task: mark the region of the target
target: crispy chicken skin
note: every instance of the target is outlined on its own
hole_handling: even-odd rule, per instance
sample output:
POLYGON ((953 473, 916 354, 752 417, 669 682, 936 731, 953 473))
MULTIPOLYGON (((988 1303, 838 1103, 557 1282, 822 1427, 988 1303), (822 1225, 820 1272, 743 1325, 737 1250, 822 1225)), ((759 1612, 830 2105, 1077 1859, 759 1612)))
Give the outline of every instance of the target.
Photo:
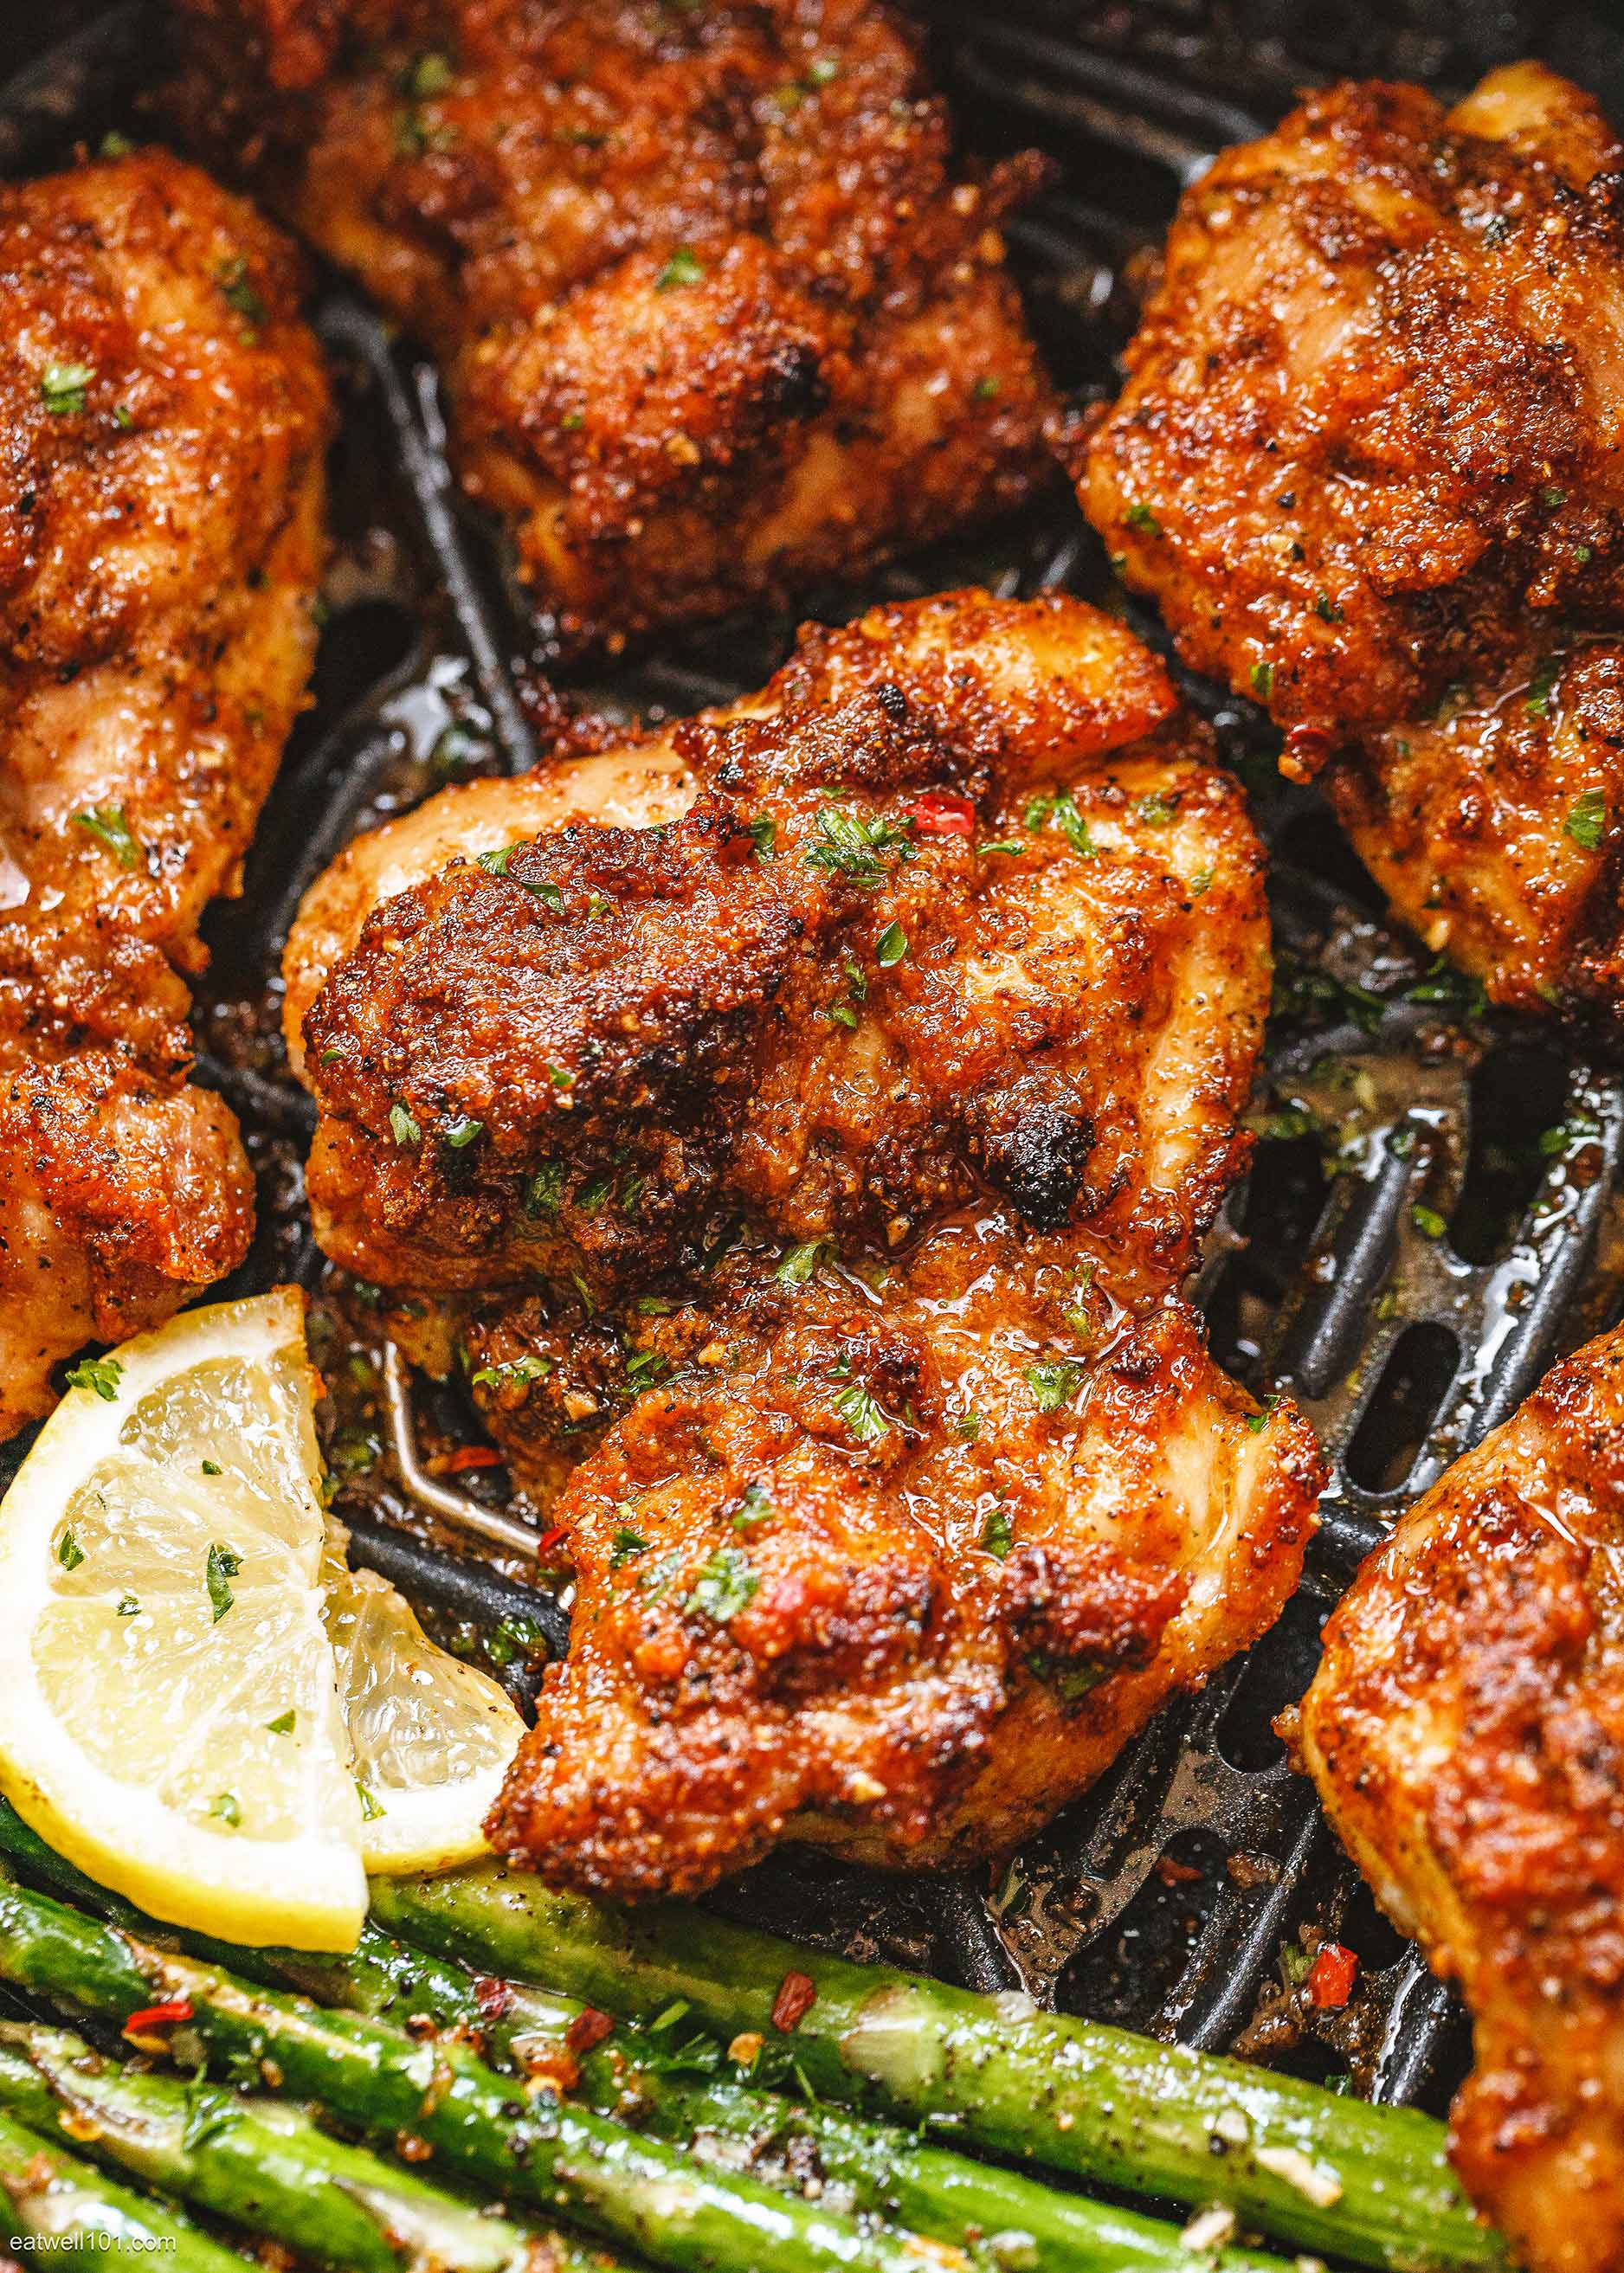
MULTIPOLYGON (((860 1235, 883 1250, 989 1187, 1039 1230, 1086 1219, 1177 1276, 1243 1156, 1235 1119, 1249 1087, 1267 996, 1259 852, 1235 786, 1171 719, 1175 698, 1162 666, 1105 617, 1067 598, 1024 604, 963 594, 873 611, 846 631, 811 632, 762 696, 675 728, 667 748, 699 791, 683 817, 658 831, 579 824, 515 842, 533 814, 521 784, 508 828, 372 911, 304 1016, 304 1072, 323 1110, 307 1187, 327 1251, 381 1284, 458 1289, 580 1273, 597 1300, 680 1261, 721 1202, 794 1242, 860 1235)), ((302 920, 287 957, 290 1001, 309 999, 304 964, 319 912, 302 920)))
POLYGON ((191 168, 154 152, 0 191, 0 1436, 49 1407, 51 1367, 89 1339, 116 1339, 162 1318, 242 1258, 252 1227, 252 1183, 232 1114, 216 1097, 188 1086, 187 977, 204 966, 197 925, 209 898, 229 889, 300 698, 313 649, 327 401, 315 341, 297 315, 297 267, 291 249, 244 205, 191 168))
POLYGON ((1289 1407, 1265 1417, 1214 1368, 1176 1287, 1246 1146, 1236 1121, 1252 1078, 1269 978, 1260 855, 1235 785, 1214 766, 1159 664, 1113 622, 1071 598, 1001 602, 973 591, 872 611, 843 631, 811 631, 763 694, 652 739, 514 782, 455 790, 356 847, 309 895, 287 955, 288 1008, 322 1113, 309 1184, 327 1249, 385 1284, 442 1294, 417 1342, 455 1347, 510 1466, 566 1532, 578 1588, 572 1642, 489 1828, 500 1849, 563 1884, 628 1897, 702 1887, 793 1834, 893 1865, 967 1857, 1006 1846, 1080 1790, 1171 1689, 1193 1684, 1272 1621, 1299 1573, 1320 1474, 1312 1437, 1289 1407))
POLYGON ((720 0, 702 9, 652 8, 637 0, 171 0, 179 62, 172 108, 194 142, 228 169, 243 164, 267 200, 431 346, 444 367, 464 483, 511 524, 519 570, 570 648, 767 599, 1020 501, 1043 475, 1047 393, 1004 266, 998 221, 1034 180, 1035 161, 1002 164, 982 181, 954 178, 944 109, 923 81, 913 32, 877 0, 720 0))
POLYGON ((1624 2036, 1624 1611, 1619 1579, 1624 1536, 1624 1330, 1614 1330, 1557 1366, 1508 1424, 1455 1464, 1368 1562, 1326 1629, 1324 1661, 1303 1707, 1301 1747, 1334 1824, 1398 1925, 1420 1938, 1436 1970, 1458 1980, 1475 2016, 1477 2067, 1454 2107, 1454 2157, 1469 2187, 1534 2273, 1610 2273, 1624 2261, 1624 2164, 1616 2078, 1624 2036))
POLYGON ((1296 745, 1301 763, 1340 740, 1420 716, 1457 680, 1483 686, 1526 647, 1530 624, 1615 626, 1624 613, 1624 154, 1588 97, 1531 63, 1498 71, 1451 112, 1412 85, 1345 84, 1314 96, 1267 138, 1228 152, 1184 195, 1116 406, 1072 454, 1086 509, 1133 585, 1155 597, 1189 663, 1264 701, 1282 726, 1312 730, 1296 745))

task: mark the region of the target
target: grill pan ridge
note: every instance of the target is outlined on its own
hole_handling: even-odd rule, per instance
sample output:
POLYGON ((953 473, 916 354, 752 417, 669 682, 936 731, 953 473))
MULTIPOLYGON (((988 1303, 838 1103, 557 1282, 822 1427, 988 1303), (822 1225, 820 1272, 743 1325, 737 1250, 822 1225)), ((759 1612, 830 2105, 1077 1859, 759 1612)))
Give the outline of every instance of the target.
MULTIPOLYGON (((981 1873, 897 1880, 787 1851, 712 1898, 720 1907, 861 1954, 887 1954, 982 1989, 1012 1989, 1213 2051, 1235 2049, 1387 2099, 1440 2107, 1465 2069, 1465 2026, 1455 2001, 1378 1917, 1269 1723, 1306 1685, 1325 1611, 1399 1506, 1515 1407, 1557 1354, 1613 1319, 1624 1284, 1624 1082, 1605 1067, 1472 1006, 1468 989, 1391 931, 1314 795, 1280 783, 1262 716, 1181 671, 1180 681, 1247 781, 1270 851, 1280 986, 1253 1175, 1219 1221, 1196 1287, 1219 1359, 1259 1392, 1289 1386, 1316 1425, 1334 1470, 1304 1585, 1274 1633, 1156 1719, 1093 1791, 988 1886, 981 1873), (1311 2012, 1294 1984, 1317 1935, 1347 1941, 1363 1959, 1356 1999, 1340 2014, 1311 2012)), ((357 1555, 399 1583, 444 1639, 484 1654, 522 1697, 567 1639, 568 1591, 548 1592, 489 1483, 435 1475, 435 1456, 471 1419, 389 1354, 354 1287, 335 1284, 303 1219, 299 1162, 314 1116, 275 1039, 279 951, 303 889, 351 836, 455 773, 526 769, 545 752, 551 709, 537 633, 511 605, 487 533, 464 515, 448 465, 435 377, 359 299, 328 281, 316 307, 347 411, 335 463, 335 559, 312 709, 294 736, 249 859, 244 896, 211 915, 212 973, 199 992, 199 1071, 238 1111, 259 1176, 261 1232, 231 1294, 293 1278, 312 1294, 335 1414, 322 1416, 357 1555)), ((1624 113, 1624 57, 1602 7, 1473 12, 1425 0, 1358 12, 1293 8, 1286 0, 1156 0, 1097 10, 1032 0, 1010 9, 940 4, 929 11, 937 71, 973 147, 1043 146, 1058 161, 1059 184, 1008 231, 1035 326, 1063 386, 1101 389, 1132 315, 1125 266, 1160 238, 1178 190, 1222 144, 1261 131, 1304 85, 1346 71, 1422 76, 1447 90, 1513 54, 1538 51, 1624 113)), ((0 86, 0 168, 38 169, 134 116, 153 38, 139 1, 65 11, 75 28, 0 86)), ((1156 620, 1114 589, 1101 549, 1062 495, 983 536, 883 571, 861 589, 806 595, 808 616, 974 580, 1010 593, 1060 585, 1113 605, 1165 653, 1156 620)), ((789 619, 723 627, 601 675, 559 681, 597 711, 688 710, 758 686, 787 647, 789 619)), ((0 1451, 2 1486, 27 1440, 0 1451)))

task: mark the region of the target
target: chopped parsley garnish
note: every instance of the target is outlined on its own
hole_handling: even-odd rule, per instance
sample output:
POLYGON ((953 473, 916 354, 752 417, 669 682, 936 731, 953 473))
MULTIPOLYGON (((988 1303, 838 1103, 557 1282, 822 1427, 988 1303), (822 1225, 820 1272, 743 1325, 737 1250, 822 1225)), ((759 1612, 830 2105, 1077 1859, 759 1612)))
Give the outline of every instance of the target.
POLYGON ((793 1287, 804 1286, 815 1276, 824 1262, 832 1257, 834 1251, 831 1242, 823 1240, 801 1242, 789 1249, 777 1267, 774 1276, 779 1284, 793 1287))
POLYGON ((628 1526, 620 1526, 613 1534, 610 1561, 611 1570, 619 1570, 635 1557, 646 1551, 650 1542, 640 1534, 628 1526))
POLYGON ((1279 1402, 1278 1392, 1267 1392, 1259 1399, 1260 1410, 1245 1417, 1244 1424, 1248 1431, 1255 1435, 1262 1433, 1267 1424, 1268 1420, 1279 1402))
POLYGON ((1131 529, 1152 536, 1161 536, 1162 525, 1154 510, 1144 502, 1136 500, 1126 507, 1124 516, 1125 525, 1131 529))
POLYGON ((96 375, 94 367, 85 364, 52 362, 46 365, 40 379, 40 394, 46 410, 54 416, 82 415, 86 406, 86 389, 96 375))
POLYGON ((256 326, 263 322, 266 311, 263 304, 248 279, 246 259, 239 254, 227 262, 218 273, 218 280, 222 295, 229 304, 252 325, 256 326))
POLYGON ((1260 701, 1267 702, 1272 694, 1274 683, 1274 667, 1272 662, 1264 659, 1252 665, 1249 676, 1252 689, 1260 701))
POLYGON ((854 1383, 840 1392, 833 1400, 835 1407, 853 1436, 861 1443, 872 1443, 887 1434, 888 1423, 876 1399, 863 1385, 854 1383))
POLYGON ((981 1425, 981 1417, 977 1412, 971 1411, 957 1418, 952 1424, 954 1435, 967 1443, 974 1443, 979 1439, 981 1425))
POLYGON ((130 155, 137 146, 130 137, 117 129, 108 131, 103 136, 98 147, 98 156, 103 160, 111 161, 130 155))
POLYGON ((724 1624, 746 1608, 759 1590, 761 1580, 737 1547, 718 1547, 703 1567, 682 1605, 686 1612, 709 1617, 714 1624, 724 1624))
POLYGON ((1602 1134, 1601 1124, 1590 1116, 1580 1114, 1543 1131, 1538 1140, 1538 1150, 1540 1156, 1548 1159, 1559 1157, 1575 1146, 1598 1139, 1602 1134))
POLYGON ((1435 1210, 1424 1204, 1417 1204, 1411 1208, 1411 1219, 1417 1229, 1430 1240, 1441 1240, 1447 1227, 1444 1217, 1435 1210))
POLYGON ((777 834, 777 821, 771 815, 760 815, 749 822, 748 830, 758 856, 764 859, 771 856, 775 847, 777 834))
POLYGON ((130 828, 122 804, 108 804, 81 810, 73 815, 75 825, 98 839, 115 857, 120 866, 130 870, 140 866, 144 847, 130 828))
POLYGON ((65 1377, 69 1387, 90 1389, 103 1401, 116 1401, 123 1369, 119 1361, 111 1358, 83 1360, 69 1369, 65 1377))
POLYGON ((511 1386, 527 1389, 551 1371, 553 1361, 548 1356, 525 1354, 500 1364, 489 1363, 474 1371, 470 1377, 471 1384, 496 1389, 511 1386))
POLYGON ((1314 607, 1316 614, 1325 622, 1340 622, 1344 620, 1344 611, 1341 606, 1332 603, 1327 592, 1322 589, 1316 594, 1314 607))
POLYGON ((703 280, 705 273, 703 265, 690 249, 684 246, 677 249, 661 268, 655 278, 655 289, 662 292, 691 286, 703 280))
POLYGON ((1300 1106, 1290 1106, 1265 1114, 1248 1115, 1245 1126, 1263 1141, 1289 1142, 1315 1133, 1319 1123, 1312 1113, 1300 1106))
POLYGON ((1404 1000, 1447 1006, 1470 1019, 1485 1015, 1489 1006, 1486 990, 1482 981, 1454 970, 1442 955, 1437 956, 1423 978, 1404 990, 1404 1000))
POLYGON ((241 1809, 236 1796, 227 1790, 216 1796, 207 1812, 210 1818, 220 1819, 231 1827, 237 1827, 241 1822, 241 1809))
POLYGON ((635 1392, 639 1392, 657 1384, 666 1377, 671 1370, 670 1362, 659 1352, 653 1350, 638 1350, 627 1357, 625 1368, 627 1380, 635 1392))
POLYGON ((1201 896, 1209 889, 1214 880, 1214 871, 1209 866, 1202 869, 1191 878, 1189 888, 1192 896, 1201 896))
POLYGON ((477 864, 491 874, 506 876, 513 853, 517 848, 515 844, 510 843, 500 847, 488 849, 476 855, 477 864))
POLYGON ((474 761, 485 754, 485 746, 463 723, 454 720, 440 731, 429 752, 428 763, 436 780, 447 781, 460 777, 474 761))
POLYGON ((462 1150, 470 1144, 482 1134, 485 1125, 482 1120, 459 1115, 445 1126, 440 1133, 446 1144, 453 1150, 462 1150))
POLYGON ((59 1564, 65 1570, 71 1571, 79 1566, 86 1558, 79 1545, 72 1531, 69 1529, 64 1531, 58 1543, 56 1556, 59 1564))
POLYGON ((575 1085, 576 1076, 571 1070, 555 1061, 549 1061, 547 1066, 548 1079, 553 1087, 562 1090, 571 1089, 575 1085))
POLYGON ((355 1783, 355 1789, 360 1804, 362 1821, 372 1822, 384 1818, 387 1812, 368 1788, 357 1779, 355 1783))
POLYGON ((531 1175, 526 1189, 523 1211, 530 1219, 540 1216, 555 1217, 563 1203, 565 1170, 562 1163, 553 1160, 531 1175))
POLYGON ((402 91, 418 100, 431 100, 445 93, 451 85, 455 73, 451 59, 442 52, 431 50, 418 55, 402 75, 402 91))
POLYGON ((234 1550, 217 1542, 210 1545, 207 1559, 206 1581, 213 1612, 212 1623, 218 1624, 233 1606, 234 1595, 229 1581, 241 1571, 241 1558, 234 1550))
POLYGON ((1176 804, 1157 792, 1148 792, 1139 799, 1137 808, 1138 817, 1146 825, 1157 827, 1169 825, 1176 817, 1176 804))
POLYGON ((846 806, 825 806, 817 815, 822 842, 812 845, 804 854, 806 864, 843 875, 864 889, 873 888, 884 879, 886 872, 881 856, 888 851, 911 858, 913 849, 905 829, 880 816, 867 820, 846 806))
POLYGON ((1588 851, 1599 848, 1607 825, 1608 813, 1605 793, 1599 788, 1590 788, 1583 792, 1568 811, 1564 826, 1568 837, 1588 851))
POLYGON ((1054 1691, 1063 1704, 1076 1704, 1108 1677, 1109 1669, 1060 1661, 1041 1651, 1029 1655, 1026 1664, 1035 1678, 1054 1691))
POLYGON ((995 376, 988 375, 977 379, 972 392, 975 400, 984 401, 996 399, 1000 392, 1000 380, 995 376))
POLYGON ((1073 851, 1082 857, 1097 857, 1099 851, 1071 791, 1064 790, 1034 797, 1026 806, 1023 818, 1026 828, 1033 830, 1047 824, 1059 828, 1073 851))
POLYGON ((1066 1360, 1040 1361, 1024 1369, 1025 1377, 1031 1386, 1039 1411, 1047 1414, 1056 1412, 1070 1402, 1083 1377, 1086 1368, 1080 1362, 1066 1360))
POLYGON ((1558 510, 1567 500, 1567 491, 1556 486, 1547 486, 1542 491, 1542 501, 1548 510, 1558 510))
POLYGON ((980 1540, 981 1549, 1001 1561, 1006 1558, 1013 1541, 1013 1521, 1008 1507, 999 1504, 989 1512, 983 1526, 980 1540))
POLYGON ((280 1735, 293 1733, 296 1726, 297 1715, 294 1708, 289 1708, 266 1725, 267 1732, 280 1735))
POLYGON ((1548 716, 1551 699, 1560 678, 1561 670, 1561 657, 1553 657, 1541 664, 1530 681, 1525 704, 1526 713, 1533 717, 1548 716))
POLYGON ((139 1600, 132 1594, 126 1594, 120 1598, 116 1609, 116 1615, 121 1618, 130 1617, 139 1614, 139 1600))
POLYGON ((407 1147, 417 1144, 421 1140, 421 1129, 419 1123, 403 1106, 397 1103, 391 1106, 388 1117, 393 1141, 398 1147, 407 1147))
POLYGON ((577 1204, 584 1213, 596 1213, 609 1200, 614 1187, 614 1176, 612 1171, 604 1171, 590 1178, 577 1195, 577 1204))
POLYGON ((876 957, 881 967, 889 968, 901 961, 908 952, 907 936, 900 923, 893 920, 882 932, 876 944, 876 957))
POLYGON ((565 905, 562 889, 553 881, 545 880, 533 882, 522 881, 524 889, 555 912, 561 912, 565 905))
POLYGON ((220 1465, 210 1459, 205 1459, 200 1463, 201 1472, 205 1476, 218 1477, 222 1472, 220 1465))
POLYGON ((979 857, 998 854, 1019 857, 1029 849, 1025 838, 1014 837, 984 843, 976 847, 979 857))
POLYGON ((754 1481, 746 1488, 738 1508, 732 1518, 732 1527, 735 1532, 744 1532, 767 1519, 773 1512, 771 1500, 764 1486, 754 1481))

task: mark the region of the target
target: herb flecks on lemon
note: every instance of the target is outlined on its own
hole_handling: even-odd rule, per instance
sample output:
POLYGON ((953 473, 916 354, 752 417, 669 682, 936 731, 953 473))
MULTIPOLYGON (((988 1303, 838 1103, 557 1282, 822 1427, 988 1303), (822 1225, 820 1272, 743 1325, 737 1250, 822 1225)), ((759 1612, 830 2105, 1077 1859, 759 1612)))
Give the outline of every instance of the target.
POLYGON ((365 1910, 367 1869, 434 1867, 479 1851, 478 1821, 521 1733, 517 1714, 496 1684, 435 1649, 387 1582, 344 1567, 342 1533, 324 1514, 302 1295, 282 1288, 267 1296, 196 1309, 79 1369, 0 1505, 0 1597, 8 1603, 13 1649, 0 1697, 0 1789, 36 1831, 77 1865, 161 1918, 230 1939, 327 1950, 352 1947, 365 1910))

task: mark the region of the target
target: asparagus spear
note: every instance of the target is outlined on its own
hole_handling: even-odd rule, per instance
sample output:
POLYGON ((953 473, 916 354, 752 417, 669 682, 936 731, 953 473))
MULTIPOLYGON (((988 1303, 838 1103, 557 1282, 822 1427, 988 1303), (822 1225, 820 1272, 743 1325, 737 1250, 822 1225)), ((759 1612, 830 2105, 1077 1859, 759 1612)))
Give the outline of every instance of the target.
MULTIPOLYGON (((1004 2253, 1039 2273, 1181 2273, 1199 2262, 1205 2273, 1285 2273, 1281 2261, 1238 2248, 1194 2255, 1168 2224, 1096 2203, 823 2104, 807 2104, 690 2067, 695 2052, 718 2067, 721 2049, 710 2039, 675 2058, 659 2034, 625 2029, 596 2049, 580 2049, 587 2007, 526 1985, 473 1978, 462 1966, 404 1946, 369 1922, 353 1955, 328 1959, 293 1951, 237 1950, 186 1937, 189 1948, 267 1981, 289 1980, 320 2002, 346 2005, 378 2019, 407 2018, 476 2035, 500 2064, 577 2072, 570 2090, 603 2113, 628 2110, 635 2124, 677 2144, 709 2150, 730 2142, 768 2184, 799 2188, 809 2155, 823 2186, 841 2188, 853 2207, 950 2244, 975 2234, 1004 2238, 1004 2253)), ((34 1880, 150 1939, 164 1931, 67 1864, 0 1804, 0 1847, 34 1880)))
POLYGON ((0 2194, 4 2194, 10 2236, 28 2236, 51 2246, 53 2254, 70 2249, 86 2253, 131 2252, 162 2256, 170 2273, 244 2273, 244 2260, 210 2238, 180 2213, 130 2191, 5 2114, 0 2112, 0 2194))
POLYGON ((166 2007, 173 2051, 236 2075, 255 2068, 272 2089, 315 2101, 414 2155, 434 2156, 485 2191, 540 2203, 684 2273, 825 2273, 853 2265, 868 2273, 920 2273, 921 2262, 967 2266, 970 2259, 915 2236, 858 2222, 741 2176, 683 2160, 673 2149, 593 2112, 545 2099, 535 2104, 460 2044, 416 2043, 404 2033, 357 2014, 329 2013, 212 1966, 162 1951, 4 1878, 0 1878, 0 1978, 127 2025, 132 2014, 166 2007))
POLYGON ((329 2138, 302 2112, 269 2102, 251 2102, 228 2088, 132 2071, 94 2052, 83 2039, 55 2029, 0 2027, 0 2108, 45 2134, 64 2127, 92 2152, 261 2239, 272 2239, 338 2273, 391 2273, 431 2263, 441 2273, 515 2273, 544 2262, 555 2273, 614 2273, 611 2260, 553 2239, 549 2254, 539 2234, 488 2217, 368 2152, 329 2138))
POLYGON ((1375 2107, 1247 2066, 1041 2010, 1020 1996, 988 1998, 931 1980, 827 1956, 679 1904, 626 1914, 553 1893, 492 1863, 443 1875, 373 1881, 372 1915, 402 1935, 494 1974, 547 1983, 617 2014, 647 2022, 679 1998, 724 2042, 742 2032, 793 2040, 795 2058, 813 2091, 834 2101, 878 2101, 917 2121, 951 2126, 959 2138, 1126 2189, 1194 2205, 1217 2198, 1276 2239, 1402 2273, 1476 2273, 1506 2265, 1503 2244, 1477 2221, 1447 2164, 1443 2127, 1411 2110, 1375 2107))

